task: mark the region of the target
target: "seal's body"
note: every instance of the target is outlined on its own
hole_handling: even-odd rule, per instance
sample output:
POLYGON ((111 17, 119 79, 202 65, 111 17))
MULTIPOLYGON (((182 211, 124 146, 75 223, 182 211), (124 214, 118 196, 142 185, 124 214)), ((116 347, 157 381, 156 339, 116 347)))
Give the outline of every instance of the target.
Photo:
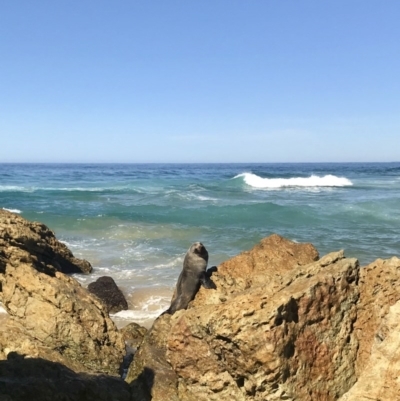
POLYGON ((208 261, 208 252, 202 243, 198 242, 192 244, 185 256, 183 264, 183 269, 180 275, 172 298, 170 307, 165 313, 173 314, 178 310, 187 308, 190 301, 192 301, 200 287, 201 284, 206 288, 215 288, 215 284, 211 281, 206 272, 206 269, 208 261))

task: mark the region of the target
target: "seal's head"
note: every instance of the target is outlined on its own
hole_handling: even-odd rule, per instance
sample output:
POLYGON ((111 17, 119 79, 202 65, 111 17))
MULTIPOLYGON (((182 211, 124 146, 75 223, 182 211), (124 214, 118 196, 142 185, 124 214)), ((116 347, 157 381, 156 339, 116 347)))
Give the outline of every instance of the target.
POLYGON ((200 242, 196 242, 192 244, 189 250, 189 252, 193 253, 198 256, 205 260, 207 263, 208 261, 208 253, 206 249, 202 243, 200 242))

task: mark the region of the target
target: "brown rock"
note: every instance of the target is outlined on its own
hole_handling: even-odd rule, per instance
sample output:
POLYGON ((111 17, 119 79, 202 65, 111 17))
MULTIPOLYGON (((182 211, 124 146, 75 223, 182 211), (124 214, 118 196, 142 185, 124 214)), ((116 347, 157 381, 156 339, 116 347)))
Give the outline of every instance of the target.
POLYGON ((400 319, 400 301, 389 308, 389 312, 382 321, 375 338, 367 364, 362 371, 357 383, 352 387, 350 391, 343 396, 339 401, 369 401, 373 400, 386 401, 400 400, 400 319))
POLYGON ((52 275, 38 272, 33 264, 23 262, 29 259, 27 252, 20 249, 9 247, 7 251, 11 250, 10 261, 6 265, 5 272, 0 278, 2 282, 2 302, 13 320, 23 326, 27 335, 37 340, 44 346, 54 350, 58 350, 64 357, 78 361, 89 370, 114 373, 118 372, 124 351, 124 343, 120 334, 101 303, 75 280, 57 271, 52 275))
POLYGON ((17 214, 1 209, 0 210, 0 274, 8 258, 3 255, 8 247, 18 248, 25 251, 26 260, 32 263, 38 271, 50 272, 54 269, 64 273, 91 273, 92 267, 88 261, 76 258, 67 247, 56 239, 54 234, 48 227, 41 223, 28 221, 17 214))
POLYGON ((1 212, 0 234, 0 280, 1 286, 0 299, 9 315, 6 326, 0 333, 0 356, 6 357, 12 351, 33 357, 45 357, 51 361, 61 362, 72 369, 117 374, 125 351, 125 345, 121 335, 108 315, 101 302, 93 296, 74 279, 60 272, 59 268, 68 255, 63 246, 58 246, 53 234, 44 226, 37 223, 30 224, 20 217, 8 212, 1 212), (35 254, 30 253, 34 249, 35 254))
POLYGON ((146 328, 136 323, 131 323, 121 329, 120 330, 121 333, 126 344, 130 347, 135 351, 137 350, 141 343, 142 343, 143 339, 148 331, 146 328))
POLYGON ((275 293, 271 293, 265 285, 240 293, 224 304, 189 310, 172 326, 167 343, 167 357, 180 380, 178 386, 181 399, 194 400, 273 400, 277 399, 300 400, 335 400, 355 383, 354 364, 358 344, 352 329, 356 316, 356 303, 359 295, 357 285, 358 265, 356 260, 343 259, 329 266, 313 276, 300 278, 275 293))
MULTIPOLYGON (((133 392, 139 401, 162 400, 175 401, 179 401, 177 390, 177 381, 178 377, 165 357, 167 344, 167 334, 171 327, 171 315, 166 314, 159 317, 154 323, 141 344, 127 373, 126 381, 132 385, 133 392)), ((180 311, 175 313, 174 317, 180 314, 180 311)))
POLYGON ((218 290, 200 291, 189 310, 177 312, 173 317, 160 316, 141 345, 128 372, 127 382, 136 381, 136 386, 140 382, 154 401, 166 399, 177 400, 273 400, 278 399, 335 401, 355 383, 354 366, 358 343, 352 329, 356 316, 356 305, 359 295, 357 284, 359 269, 356 259, 344 259, 342 252, 333 253, 314 263, 306 263, 317 259, 317 253, 311 245, 296 244, 277 236, 272 236, 251 250, 219 266, 218 273, 212 276, 218 290), (162 398, 167 392, 170 398, 162 398))
POLYGON ((276 234, 274 234, 264 239, 250 250, 243 252, 237 256, 226 261, 219 265, 216 272, 212 274, 212 280, 217 285, 217 290, 208 290, 201 287, 195 299, 192 304, 195 307, 207 304, 216 304, 227 301, 234 294, 252 287, 267 284, 271 291, 280 287, 283 275, 291 271, 299 266, 303 266, 318 260, 318 252, 312 244, 295 243, 276 234))
POLYGON ((358 340, 360 344, 357 357, 356 371, 359 376, 366 366, 368 362, 378 329, 384 318, 389 312, 390 307, 400 300, 400 258, 394 257, 388 260, 379 259, 364 267, 360 271, 360 279, 359 283, 360 289, 360 300, 358 305, 357 320, 355 323, 355 329, 358 340))
POLYGON ((400 258, 394 257, 388 260, 379 259, 360 270, 360 299, 357 310, 357 320, 354 325, 356 336, 359 342, 359 347, 356 364, 356 369, 358 380, 354 387, 339 400, 342 401, 367 401, 374 400, 385 401, 400 400, 400 286, 400 258))
POLYGON ((221 264, 211 277, 217 287, 214 291, 201 289, 188 309, 159 317, 148 332, 134 324, 119 332, 108 316, 107 308, 72 278, 61 273, 66 253, 54 243, 54 235, 44 226, 37 223, 26 223, 20 216, 0 211, 0 300, 9 313, 0 324, 0 398, 5 400, 46 399, 165 401, 260 400, 327 401, 399 400, 400 394, 400 259, 378 260, 360 269, 356 259, 346 259, 341 251, 331 253, 318 260, 317 250, 310 244, 297 244, 276 235, 264 239, 251 250, 221 264), (116 374, 124 352, 125 344, 136 354, 126 377, 129 387, 119 379, 87 373, 98 372, 116 374))

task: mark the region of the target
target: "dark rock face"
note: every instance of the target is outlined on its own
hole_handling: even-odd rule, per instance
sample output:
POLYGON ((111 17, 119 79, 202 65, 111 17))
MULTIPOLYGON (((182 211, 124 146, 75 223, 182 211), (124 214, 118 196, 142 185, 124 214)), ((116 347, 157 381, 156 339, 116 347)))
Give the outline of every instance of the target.
POLYGON ((122 310, 127 310, 128 306, 127 302, 122 292, 118 287, 115 282, 112 278, 107 276, 103 276, 94 282, 90 283, 88 287, 89 292, 95 295, 105 304, 106 308, 109 313, 116 313, 122 310))
POLYGON ((91 273, 92 267, 88 261, 76 258, 73 255, 66 245, 58 241, 53 233, 48 227, 41 223, 28 221, 16 214, 2 209, 0 209, 0 273, 4 271, 6 258, 5 254, 6 248, 11 247, 26 251, 27 257, 31 263, 35 265, 36 270, 48 273, 59 271, 65 273, 91 273))
POLYGON ((68 401, 108 401, 112 400, 125 401, 132 401, 131 390, 128 384, 121 379, 102 375, 93 375, 82 373, 77 373, 71 370, 59 363, 49 361, 39 358, 26 358, 16 353, 10 353, 7 360, 0 361, 0 400, 15 401, 68 401))

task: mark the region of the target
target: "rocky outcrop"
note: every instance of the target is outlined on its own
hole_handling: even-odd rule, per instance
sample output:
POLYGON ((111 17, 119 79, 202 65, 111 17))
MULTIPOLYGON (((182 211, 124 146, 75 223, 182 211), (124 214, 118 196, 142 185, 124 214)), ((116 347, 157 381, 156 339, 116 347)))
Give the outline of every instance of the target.
MULTIPOLYGON (((74 279, 61 272, 64 266, 69 266, 77 260, 70 257, 65 247, 56 240, 52 232, 39 223, 30 223, 18 216, 6 211, 1 211, 0 230, 0 299, 10 317, 0 331, 0 359, 6 358, 11 351, 34 358, 43 358, 55 362, 59 362, 76 371, 99 372, 117 375, 125 350, 125 345, 122 337, 101 302, 93 296, 74 279)), ((87 262, 81 261, 79 265, 90 266, 87 262)))
POLYGON ((361 268, 355 258, 346 258, 341 250, 319 258, 316 249, 310 244, 298 244, 276 235, 264 239, 252 249, 225 262, 213 270, 212 277, 217 289, 201 289, 187 309, 160 316, 148 332, 135 323, 118 332, 102 302, 62 272, 67 253, 61 249, 59 254, 51 232, 40 223, 28 223, 19 216, 0 211, 0 300, 9 313, 0 326, 0 399, 18 401, 28 399, 76 400, 189 401, 216 400, 259 401, 263 400, 322 401, 399 400, 400 394, 400 259, 379 260, 361 268), (125 351, 125 345, 129 351, 122 369, 127 369, 130 356, 136 355, 126 374, 126 383, 117 377, 125 351))
POLYGON ((373 400, 386 401, 400 400, 400 301, 389 308, 389 312, 383 319, 376 334, 374 343, 371 349, 371 353, 367 363, 362 370, 357 382, 339 401, 369 401, 373 400))
MULTIPOLYGON (((1 278, 2 284, 2 301, 10 316, 12 323, 23 327, 25 335, 31 339, 32 344, 40 344, 35 349, 32 356, 41 356, 40 349, 44 347, 57 352, 65 359, 68 367, 68 360, 80 363, 85 370, 112 373, 117 374, 124 352, 124 343, 120 334, 101 303, 85 289, 74 279, 59 272, 55 272, 54 276, 37 271, 32 264, 24 262, 24 250, 17 253, 13 252, 13 259, 8 262, 4 273, 1 278)), ((21 336, 13 339, 14 347, 13 351, 19 351, 25 342, 20 343, 21 336)))
POLYGON ((41 223, 28 221, 15 213, 0 209, 0 272, 4 270, 4 266, 14 249, 18 249, 24 252, 25 256, 29 262, 35 265, 35 269, 39 271, 48 272, 56 270, 65 273, 91 273, 92 267, 88 261, 76 258, 73 255, 66 245, 58 241, 53 233, 48 227, 41 223), (7 251, 9 247, 13 249, 7 251))
POLYGON ((128 310, 128 304, 122 292, 118 287, 112 277, 102 276, 95 281, 89 284, 88 287, 89 292, 93 294, 99 298, 103 303, 107 309, 108 313, 116 313, 122 310, 128 310))
POLYGON ((379 328, 388 314, 391 307, 400 301, 400 259, 394 257, 388 260, 383 260, 379 259, 360 270, 360 279, 359 283, 360 291, 360 300, 358 304, 357 320, 354 327, 359 343, 359 349, 357 355, 356 369, 358 377, 362 373, 370 357, 371 351, 376 344, 381 342, 380 336, 387 337, 379 328))
POLYGON ((374 400, 385 401, 400 400, 400 270, 400 259, 394 257, 388 260, 379 259, 360 270, 360 299, 357 310, 357 320, 354 327, 359 344, 356 363, 356 369, 358 380, 354 387, 339 400, 342 401, 367 401, 374 400))
POLYGON ((232 296, 256 286, 267 285, 269 291, 274 292, 284 285, 282 281, 287 273, 295 271, 297 267, 306 265, 318 260, 319 256, 318 252, 312 244, 301 244, 290 241, 278 235, 271 235, 261 241, 253 247, 250 251, 246 251, 226 261, 219 265, 216 273, 212 275, 212 279, 217 287, 217 291, 208 291, 203 288, 201 288, 192 304, 193 307, 208 305, 214 305, 225 302, 232 296))
POLYGON ((316 251, 310 244, 297 244, 275 235, 264 240, 254 248, 220 265, 212 278, 218 289, 210 290, 201 289, 187 311, 179 311, 173 316, 163 315, 155 323, 143 341, 128 372, 127 381, 131 382, 143 400, 174 400, 178 401, 211 400, 273 400, 320 401, 375 399, 399 399, 399 356, 397 351, 400 334, 398 323, 399 276, 400 264, 397 258, 387 261, 378 261, 361 270, 356 259, 346 259, 342 251, 331 253, 318 260, 316 251), (378 382, 372 380, 375 374, 378 382))
POLYGON ((357 341, 351 329, 356 317, 355 305, 359 296, 357 284, 359 269, 356 259, 345 260, 342 253, 333 253, 314 263, 318 255, 314 247, 308 244, 297 244, 273 235, 251 250, 221 265, 212 277, 217 286, 216 290, 201 290, 189 310, 178 312, 171 317, 165 315, 159 318, 142 344, 128 373, 127 380, 131 381, 142 375, 144 385, 151 393, 155 401, 168 391, 172 400, 254 400, 275 399, 334 400, 344 393, 344 382, 348 388, 355 382, 354 363, 357 350, 357 341), (315 385, 319 378, 324 375, 330 378, 315 385))

